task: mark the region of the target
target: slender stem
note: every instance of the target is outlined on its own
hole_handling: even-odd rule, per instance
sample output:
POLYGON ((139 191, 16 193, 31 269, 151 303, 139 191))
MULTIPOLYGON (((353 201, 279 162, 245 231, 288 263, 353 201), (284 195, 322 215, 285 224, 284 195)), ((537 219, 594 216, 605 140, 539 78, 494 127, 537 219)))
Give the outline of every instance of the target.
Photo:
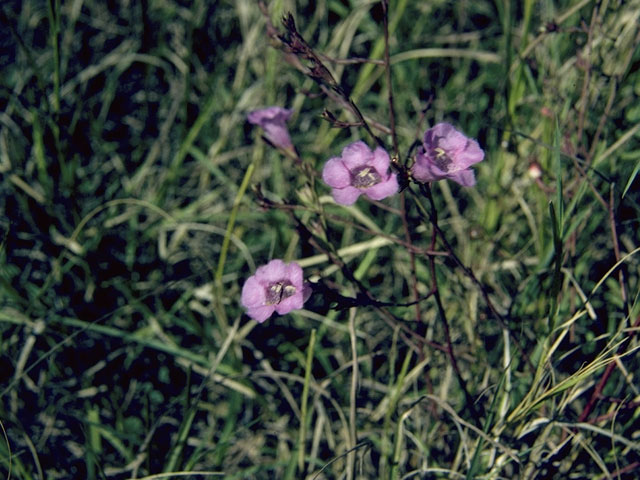
POLYGON ((610 84, 609 96, 603 112, 600 118, 596 131, 591 140, 591 147, 586 158, 588 165, 591 165, 596 153, 596 150, 600 144, 599 140, 605 125, 610 119, 610 113, 613 106, 617 91, 617 77, 612 77, 610 84))
POLYGON ((49 0, 48 4, 49 8, 49 15, 51 30, 51 40, 53 51, 53 61, 54 65, 53 80, 53 102, 52 106, 53 120, 50 124, 53 134, 58 161, 60 167, 63 184, 66 188, 74 181, 68 178, 70 173, 67 167, 66 157, 63 154, 60 138, 60 118, 61 96, 61 71, 60 48, 60 0, 49 0))
POLYGON ((51 39, 53 50, 53 60, 54 64, 53 85, 54 92, 53 103, 53 113, 59 114, 61 101, 60 92, 60 57, 59 44, 60 22, 60 0, 49 0, 49 14, 51 25, 51 39))
POLYGON ((309 388, 310 383, 313 358, 313 354, 316 338, 316 329, 312 329, 308 347, 305 368, 305 373, 301 405, 301 412, 300 421, 301 421, 299 442, 298 459, 298 466, 301 473, 304 473, 305 440, 306 436, 307 420, 307 411, 309 388))
POLYGON ((395 121, 395 114, 393 98, 393 93, 390 62, 389 45, 388 7, 388 0, 382 0, 383 16, 384 38, 385 47, 384 54, 384 64, 386 80, 388 92, 389 116, 394 154, 396 160, 400 159, 395 121))
MULTIPOLYGON (((358 366, 356 328, 355 326, 356 316, 356 308, 350 310, 349 321, 349 331, 352 354, 352 373, 350 391, 349 427, 350 444, 347 446, 350 450, 356 444, 357 440, 356 415, 356 399, 359 371, 358 366)), ((355 463, 355 452, 351 452, 347 457, 347 480, 352 480, 353 478, 355 463)))
MULTIPOLYGON (((413 293, 413 299, 415 302, 415 316, 416 322, 420 323, 421 319, 421 311, 419 301, 420 298, 417 286, 418 284, 416 270, 416 266, 415 251, 411 247, 408 251, 410 259, 411 271, 411 286, 413 293)), ((412 245, 412 244, 409 226, 407 219, 405 191, 400 194, 401 210, 401 216, 407 245, 412 245)))
POLYGON ((348 105, 354 115, 358 118, 358 120, 369 134, 376 142, 380 147, 385 148, 384 142, 376 135, 374 133, 366 120, 355 103, 349 96, 344 99, 348 102, 348 105))
POLYGON ((264 3, 260 2, 260 8, 267 22, 267 27, 269 35, 286 45, 285 51, 309 62, 309 66, 304 65, 303 62, 298 62, 297 67, 302 72, 321 86, 325 86, 334 91, 339 96, 344 99, 346 106, 350 109, 362 126, 376 142, 380 146, 384 148, 384 143, 379 137, 375 135, 359 109, 349 95, 335 79, 329 70, 324 64, 319 54, 317 54, 300 34, 297 30, 292 13, 287 14, 282 21, 286 31, 286 35, 280 35, 271 22, 268 14, 268 10, 264 3))
MULTIPOLYGON (((480 416, 475 406, 473 398, 467 388, 466 383, 462 375, 455 356, 451 339, 450 330, 446 314, 440 295, 437 280, 435 265, 435 258, 431 257, 429 258, 432 280, 432 288, 434 295, 440 318, 441 318, 449 357, 460 386, 464 393, 467 406, 472 417, 475 422, 480 426, 480 416)), ((434 247, 439 230, 437 227, 437 211, 429 186, 425 184, 425 189, 431 208, 431 221, 434 227, 431 249, 434 247)))
POLYGON ((342 59, 330 57, 330 56, 320 53, 318 53, 319 58, 332 63, 344 65, 359 64, 368 63, 376 65, 384 65, 384 61, 375 59, 356 57, 342 59))
MULTIPOLYGON (((471 269, 464 264, 457 256, 454 252, 453 248, 446 238, 443 231, 439 227, 436 222, 431 221, 433 228, 436 230, 450 258, 455 262, 457 266, 463 270, 464 274, 468 276, 480 291, 483 298, 488 308, 494 316, 500 323, 502 327, 507 329, 518 351, 524 360, 531 368, 535 368, 531 361, 527 352, 522 349, 518 340, 513 334, 509 328, 506 320, 497 310, 493 304, 484 285, 480 282, 471 269)), ((431 192, 427 185, 421 185, 420 189, 424 196, 431 199, 431 192)), ((416 198, 416 205, 425 217, 430 216, 421 203, 416 198)))
MULTIPOLYGON (((616 362, 610 362, 607 366, 603 374, 593 392, 587 404, 583 410, 577 422, 582 422, 586 421, 591 412, 600 398, 603 390, 607 383, 616 365, 616 362)), ((637 330, 640 325, 640 315, 636 320, 630 332, 618 349, 616 355, 619 356, 625 352, 630 340, 634 337, 637 330)))
POLYGON ((585 47, 586 50, 584 58, 585 63, 584 70, 585 74, 583 80, 581 95, 579 102, 578 127, 578 131, 576 136, 577 140, 577 144, 579 149, 582 142, 586 113, 587 113, 589 85, 591 78, 591 64, 588 59, 591 57, 591 47, 593 36, 595 23, 598 17, 598 9, 597 7, 593 9, 585 47))
MULTIPOLYGON (((612 238, 612 240, 616 262, 619 262, 621 257, 617 232, 617 225, 614 208, 615 207, 614 190, 614 185, 612 184, 610 188, 610 195, 608 207, 608 213, 612 238)), ((626 308, 626 314, 629 315, 628 297, 626 291, 626 283, 624 275, 624 269, 622 266, 618 272, 618 277, 622 300, 626 308)))

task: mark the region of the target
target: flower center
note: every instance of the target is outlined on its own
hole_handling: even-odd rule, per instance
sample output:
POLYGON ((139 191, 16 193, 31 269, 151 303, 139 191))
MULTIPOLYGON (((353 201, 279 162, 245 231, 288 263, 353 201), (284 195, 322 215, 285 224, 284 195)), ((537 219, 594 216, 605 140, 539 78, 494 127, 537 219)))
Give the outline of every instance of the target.
POLYGON ((449 168, 452 163, 451 158, 447 154, 444 149, 440 148, 441 147, 437 147, 433 149, 434 158, 434 162, 438 168, 444 172, 448 172, 449 168))
POLYGON ((295 294, 297 290, 296 291, 296 287, 286 280, 281 280, 283 281, 276 282, 269 285, 266 290, 266 305, 275 305, 279 304, 283 300, 295 294))
POLYGON ((371 187, 381 182, 382 178, 374 168, 367 166, 359 167, 351 172, 351 182, 352 186, 362 189, 371 187))

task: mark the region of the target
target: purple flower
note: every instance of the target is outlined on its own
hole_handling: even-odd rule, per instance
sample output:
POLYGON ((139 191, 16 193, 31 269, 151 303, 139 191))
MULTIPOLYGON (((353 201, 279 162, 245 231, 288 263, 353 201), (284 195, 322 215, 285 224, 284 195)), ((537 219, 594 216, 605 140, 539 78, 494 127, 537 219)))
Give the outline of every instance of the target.
POLYGON ((247 116, 247 120, 251 123, 259 126, 264 130, 265 136, 276 148, 280 148, 284 150, 292 149, 293 147, 286 124, 292 114, 292 110, 286 109, 279 107, 274 106, 250 112, 247 116))
POLYGON ((415 179, 421 182, 426 182, 444 179, 451 179, 464 186, 473 186, 475 182, 474 173, 470 166, 483 160, 485 154, 476 141, 467 137, 448 123, 439 123, 425 132, 423 139, 423 145, 418 152, 415 163, 412 168, 412 174, 415 179))
POLYGON ((306 298, 310 292, 307 286, 303 284, 303 272, 301 267, 295 262, 287 264, 278 259, 274 259, 266 265, 259 267, 254 275, 248 278, 243 286, 241 300, 249 316, 261 323, 271 316, 274 311, 280 314, 285 314, 293 310, 301 309, 306 298))
POLYGON ((390 159, 388 154, 383 148, 377 147, 373 152, 363 141, 358 141, 345 147, 342 152, 342 156, 329 159, 325 164, 322 174, 323 181, 333 188, 332 193, 334 200, 338 203, 345 205, 352 205, 362 193, 373 200, 380 200, 398 192, 397 174, 389 172, 390 159))

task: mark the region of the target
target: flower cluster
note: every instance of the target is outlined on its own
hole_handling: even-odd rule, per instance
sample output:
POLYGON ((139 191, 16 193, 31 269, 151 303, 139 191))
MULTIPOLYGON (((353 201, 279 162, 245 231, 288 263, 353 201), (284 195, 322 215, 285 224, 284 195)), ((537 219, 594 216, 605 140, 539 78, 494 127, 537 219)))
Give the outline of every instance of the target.
MULTIPOLYGON (((389 154, 380 146, 372 150, 362 141, 357 141, 346 146, 339 157, 332 157, 325 163, 322 173, 322 179, 332 190, 332 195, 336 203, 343 205, 353 205, 362 194, 372 200, 381 200, 397 193, 399 189, 397 174, 390 170, 391 164, 389 154)), ((427 182, 448 179, 467 187, 475 185, 475 177, 471 166, 483 160, 484 152, 476 141, 467 137, 448 123, 439 123, 425 132, 414 162, 409 171, 414 181, 427 182)), ((310 292, 303 280, 302 268, 294 262, 288 264, 276 259, 259 268, 245 283, 242 290, 242 304, 247 310, 247 315, 262 323, 275 312, 283 314, 302 307, 310 292)), ((248 113, 248 121, 262 128, 267 141, 285 153, 296 153, 286 125, 293 111, 279 107, 269 107, 248 113)))

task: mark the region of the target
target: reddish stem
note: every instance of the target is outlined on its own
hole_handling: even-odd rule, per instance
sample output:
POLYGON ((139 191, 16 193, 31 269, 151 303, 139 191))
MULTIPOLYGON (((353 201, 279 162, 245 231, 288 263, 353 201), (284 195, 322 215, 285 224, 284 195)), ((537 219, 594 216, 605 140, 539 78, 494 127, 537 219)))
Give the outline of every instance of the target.
MULTIPOLYGON (((599 399, 601 398, 602 392, 608 381, 616 365, 617 364, 613 361, 608 364, 589 400, 578 419, 578 422, 584 422, 588 417, 599 399)), ((625 339, 618 349, 616 355, 620 356, 625 352, 628 345, 635 334, 638 327, 640 327, 640 315, 636 320, 630 333, 625 339)))

